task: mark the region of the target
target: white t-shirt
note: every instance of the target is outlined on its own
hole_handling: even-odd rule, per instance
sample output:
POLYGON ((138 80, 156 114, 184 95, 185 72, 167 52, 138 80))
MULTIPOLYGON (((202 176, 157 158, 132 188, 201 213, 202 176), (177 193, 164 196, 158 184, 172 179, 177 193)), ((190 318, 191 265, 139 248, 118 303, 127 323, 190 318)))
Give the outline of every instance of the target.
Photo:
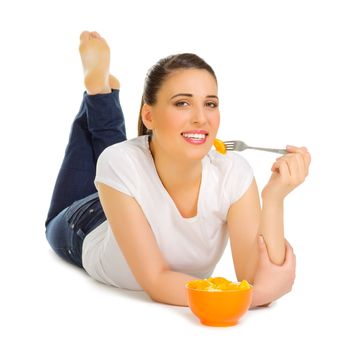
MULTIPOLYGON (((171 197, 164 187, 157 173, 152 155, 150 151, 147 134, 109 146, 100 155, 97 162, 96 175, 94 183, 101 182, 135 198, 142 209, 151 227, 161 252, 172 270, 195 276, 201 279, 210 277, 216 265, 223 253, 228 241, 226 218, 229 207, 243 195, 249 187, 254 177, 253 170, 247 161, 239 154, 232 152, 227 152, 224 156, 213 149, 202 159, 202 177, 198 201, 197 216, 189 218, 183 218, 171 197)), ((83 243, 82 261, 84 268, 91 277, 103 283, 130 290, 143 290, 134 277, 107 221, 105 221, 87 235, 83 243)))

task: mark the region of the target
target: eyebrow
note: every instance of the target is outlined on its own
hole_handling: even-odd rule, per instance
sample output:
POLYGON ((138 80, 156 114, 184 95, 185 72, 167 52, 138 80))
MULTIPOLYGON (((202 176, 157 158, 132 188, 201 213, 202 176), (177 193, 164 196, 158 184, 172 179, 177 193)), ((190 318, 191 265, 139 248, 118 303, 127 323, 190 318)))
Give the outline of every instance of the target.
MULTIPOLYGON (((193 94, 187 93, 181 93, 177 94, 171 97, 171 99, 176 98, 174 97, 182 96, 193 97, 193 94)), ((217 98, 215 99, 219 100, 218 96, 214 95, 207 95, 206 98, 217 98)))

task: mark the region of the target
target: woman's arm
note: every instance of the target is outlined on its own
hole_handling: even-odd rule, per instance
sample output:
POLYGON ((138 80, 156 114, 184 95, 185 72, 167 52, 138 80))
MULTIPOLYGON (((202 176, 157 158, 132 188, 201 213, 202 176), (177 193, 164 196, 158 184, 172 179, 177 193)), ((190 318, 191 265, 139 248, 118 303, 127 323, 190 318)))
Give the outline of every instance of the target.
POLYGON ((259 238, 259 261, 253 291, 253 299, 250 308, 253 308, 259 306, 266 306, 278 299, 285 294, 291 291, 295 279, 296 263, 296 258, 290 245, 285 239, 286 250, 285 261, 283 265, 279 266, 271 262, 268 255, 266 246, 261 235, 259 238))
POLYGON ((153 301, 174 305, 183 306, 188 306, 187 299, 186 283, 192 280, 198 279, 197 277, 171 270, 157 243, 151 227, 146 218, 140 206, 135 199, 111 187, 100 182, 97 182, 100 200, 113 234, 132 272, 138 283, 153 301))
POLYGON ((300 148, 293 146, 287 146, 288 153, 281 157, 277 158, 271 169, 272 173, 269 181, 262 192, 263 207, 259 232, 264 238, 268 251, 269 256, 272 262, 279 265, 283 264, 285 257, 285 249, 283 215, 283 203, 286 196, 296 187, 303 183, 308 173, 309 166, 311 161, 311 156, 305 147, 300 148))
POLYGON ((227 224, 230 237, 235 270, 238 280, 247 279, 254 287, 254 293, 253 306, 263 305, 271 302, 291 290, 295 274, 295 257, 292 249, 284 238, 283 215, 283 202, 286 195, 303 182, 308 173, 308 169, 311 161, 311 156, 304 147, 300 148, 291 146, 287 148, 289 153, 277 159, 271 169, 273 173, 268 183, 262 191, 263 207, 260 211, 259 198, 255 179, 245 194, 235 203, 231 206, 227 215, 227 224), (264 237, 262 250, 258 249, 258 235, 264 237))
POLYGON ((230 207, 227 216, 227 225, 236 275, 238 280, 245 279, 253 285, 259 259, 258 234, 263 236, 268 249, 268 253, 272 261, 280 264, 284 261, 285 251, 285 246, 283 222, 283 207, 282 203, 273 201, 263 198, 263 208, 260 207, 259 192, 254 178, 249 188, 241 198, 230 207))
POLYGON ((284 262, 285 256, 285 242, 284 233, 283 210, 283 200, 273 200, 263 196, 262 201, 261 221, 259 226, 258 233, 263 236, 267 249, 270 260, 274 263, 281 266, 284 262))
MULTIPOLYGON (((283 201, 279 200, 279 201, 269 199, 266 197, 262 197, 262 203, 261 220, 258 231, 261 236, 263 236, 262 242, 260 241, 257 243, 262 247, 263 251, 259 251, 260 255, 259 260, 266 259, 261 254, 266 253, 268 259, 272 262, 278 265, 283 265, 286 251, 285 246, 284 230, 283 217, 283 201)), ((258 306, 268 306, 273 301, 265 290, 265 288, 260 287, 260 281, 257 281, 257 285, 255 286, 253 299, 251 308, 258 306)), ((259 264, 259 270, 261 267, 259 262, 259 264)), ((292 288, 293 281, 292 280, 291 286, 292 288)))
POLYGON ((270 200, 263 198, 263 208, 261 209, 259 203, 259 196, 255 179, 245 194, 236 202, 230 207, 227 218, 228 231, 230 236, 233 260, 237 278, 240 282, 244 278, 254 286, 253 299, 251 307, 264 306, 279 298, 291 290, 295 276, 295 258, 292 249, 284 238, 283 217, 282 202, 275 204, 270 200), (273 261, 280 262, 281 260, 281 265, 273 263, 273 261))

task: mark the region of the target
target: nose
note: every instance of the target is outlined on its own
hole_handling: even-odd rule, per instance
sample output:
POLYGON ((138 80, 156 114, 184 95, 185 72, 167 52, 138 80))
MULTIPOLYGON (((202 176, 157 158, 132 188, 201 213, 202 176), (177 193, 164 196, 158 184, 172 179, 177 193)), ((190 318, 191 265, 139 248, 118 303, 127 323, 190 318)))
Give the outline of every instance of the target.
POLYGON ((196 123, 200 125, 204 124, 207 120, 206 113, 204 108, 199 106, 199 107, 193 109, 192 118, 192 123, 196 123))

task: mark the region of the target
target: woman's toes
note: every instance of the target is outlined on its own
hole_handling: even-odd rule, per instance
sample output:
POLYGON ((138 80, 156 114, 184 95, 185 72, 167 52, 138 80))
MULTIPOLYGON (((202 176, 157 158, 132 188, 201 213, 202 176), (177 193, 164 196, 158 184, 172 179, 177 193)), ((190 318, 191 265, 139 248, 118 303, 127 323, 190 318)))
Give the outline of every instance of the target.
POLYGON ((85 40, 89 40, 90 34, 90 32, 88 31, 83 31, 80 35, 80 39, 81 41, 85 40))
POLYGON ((91 34, 91 38, 94 39, 99 39, 100 37, 100 35, 96 32, 94 31, 89 34, 91 34))
POLYGON ((107 44, 106 40, 102 37, 101 36, 98 32, 92 31, 94 32, 91 32, 92 39, 96 39, 100 40, 105 43, 107 44))

